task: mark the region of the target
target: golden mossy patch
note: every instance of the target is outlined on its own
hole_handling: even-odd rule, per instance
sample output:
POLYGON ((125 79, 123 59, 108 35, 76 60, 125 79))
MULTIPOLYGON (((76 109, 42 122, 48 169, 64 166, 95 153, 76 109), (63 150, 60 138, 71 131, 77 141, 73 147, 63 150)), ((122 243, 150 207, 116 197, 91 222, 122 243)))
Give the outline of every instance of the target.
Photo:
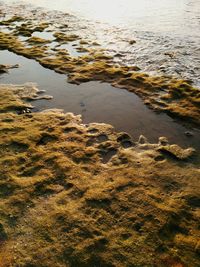
POLYGON ((20 25, 15 27, 14 34, 17 35, 21 35, 27 37, 31 37, 32 33, 37 32, 42 32, 49 26, 48 23, 41 23, 38 25, 37 26, 33 25, 32 24, 30 21, 26 21, 26 22, 20 25))
POLYGON ((77 40, 81 38, 77 35, 75 34, 70 34, 68 35, 62 32, 56 32, 52 35, 55 37, 55 41, 59 42, 64 43, 72 42, 77 40))
POLYGON ((186 266, 195 267, 200 265, 199 252, 199 241, 200 237, 199 222, 200 194, 199 181, 200 173, 196 161, 194 150, 182 149, 176 145, 170 145, 164 137, 160 138, 158 144, 150 144, 143 135, 135 142, 127 133, 116 133, 112 125, 93 123, 86 125, 82 124, 80 116, 75 116, 70 113, 65 114, 58 110, 48 110, 44 112, 16 114, 16 110, 28 106, 21 99, 37 98, 38 91, 34 85, 12 86, 6 85, 7 87, 0 85, 0 92, 0 202, 0 266, 5 267, 30 266, 83 267, 100 266, 110 267, 147 266, 163 267, 186 266))
POLYGON ((52 41, 45 39, 41 38, 33 36, 34 37, 30 37, 26 42, 32 45, 42 45, 50 43, 52 41))

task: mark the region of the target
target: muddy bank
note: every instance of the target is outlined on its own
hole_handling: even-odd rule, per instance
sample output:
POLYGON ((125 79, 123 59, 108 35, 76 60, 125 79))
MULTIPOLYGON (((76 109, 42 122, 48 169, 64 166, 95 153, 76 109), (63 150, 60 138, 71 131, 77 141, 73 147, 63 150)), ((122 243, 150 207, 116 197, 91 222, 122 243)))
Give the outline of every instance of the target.
POLYGON ((86 125, 82 124, 80 116, 75 116, 71 113, 65 114, 56 110, 37 113, 25 113, 18 112, 25 108, 31 108, 31 103, 23 102, 22 99, 36 99, 39 93, 34 86, 0 86, 1 126, 0 163, 1 181, 0 186, 1 190, 0 203, 1 208, 0 227, 0 266, 92 266, 96 265, 103 266, 187 266, 196 267, 200 265, 199 248, 199 242, 200 234, 198 226, 199 216, 199 163, 198 154, 191 148, 183 149, 176 145, 172 145, 163 137, 159 139, 157 144, 149 144, 143 135, 137 140, 132 140, 130 136, 125 133, 117 133, 111 125, 93 123, 86 125))

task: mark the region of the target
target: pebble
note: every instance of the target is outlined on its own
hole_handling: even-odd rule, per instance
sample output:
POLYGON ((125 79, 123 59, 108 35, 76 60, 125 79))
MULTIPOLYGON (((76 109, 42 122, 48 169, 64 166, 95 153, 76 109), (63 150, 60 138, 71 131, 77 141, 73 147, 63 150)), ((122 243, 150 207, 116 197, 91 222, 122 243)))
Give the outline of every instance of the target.
POLYGON ((131 45, 135 44, 137 42, 134 40, 130 40, 129 43, 131 45))
POLYGON ((193 135, 193 133, 189 131, 186 131, 185 134, 187 137, 192 137, 193 135))

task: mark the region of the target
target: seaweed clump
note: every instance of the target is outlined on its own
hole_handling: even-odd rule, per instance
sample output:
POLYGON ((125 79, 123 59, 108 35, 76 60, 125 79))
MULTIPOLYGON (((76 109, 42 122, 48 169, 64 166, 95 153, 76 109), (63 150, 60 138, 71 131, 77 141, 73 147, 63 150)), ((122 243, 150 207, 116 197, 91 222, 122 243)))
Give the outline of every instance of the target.
POLYGON ((17 35, 21 35, 27 37, 31 37, 31 35, 35 32, 42 32, 49 26, 48 23, 40 23, 40 24, 36 26, 32 25, 32 23, 31 22, 28 22, 24 23, 20 25, 15 27, 14 34, 17 35))
MULTIPOLYGON (((28 58, 36 59, 36 60, 40 58, 45 57, 48 55, 47 50, 48 50, 46 46, 42 46, 34 45, 36 46, 27 47, 14 36, 9 34, 0 32, 0 49, 6 49, 17 54, 24 56, 28 58)), ((34 39, 35 41, 35 38, 34 39)))
POLYGON ((34 37, 31 37, 27 40, 25 41, 31 45, 42 45, 50 43, 50 41, 46 39, 41 38, 33 36, 34 37))
POLYGON ((200 198, 199 191, 199 170, 195 162, 199 159, 193 150, 170 145, 165 138, 160 138, 157 144, 149 144, 146 138, 142 136, 135 142, 127 133, 117 133, 111 125, 92 123, 83 126, 80 116, 75 116, 70 113, 65 114, 57 110, 48 110, 43 112, 15 114, 16 109, 27 105, 23 100, 39 94, 33 87, 0 85, 0 121, 1 125, 0 138, 0 267, 31 266, 67 266, 72 267, 83 266, 87 267, 96 266, 116 267, 133 266, 148 266, 163 267, 186 266, 197 267, 200 263, 199 251, 200 246, 199 215, 200 198))
POLYGON ((80 37, 79 36, 75 34, 71 34, 67 35, 65 33, 61 32, 56 32, 52 35, 55 37, 55 41, 59 42, 64 43, 72 42, 78 40, 80 37))

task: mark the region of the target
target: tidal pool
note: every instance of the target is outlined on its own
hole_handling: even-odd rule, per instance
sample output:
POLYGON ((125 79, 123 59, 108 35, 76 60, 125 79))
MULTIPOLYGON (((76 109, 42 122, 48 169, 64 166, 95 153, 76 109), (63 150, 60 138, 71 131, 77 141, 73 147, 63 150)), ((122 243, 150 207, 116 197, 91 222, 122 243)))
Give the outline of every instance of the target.
POLYGON ((125 90, 115 88, 110 85, 105 83, 93 82, 86 83, 79 85, 73 85, 66 82, 67 77, 44 68, 39 63, 7 51, 0 51, 1 64, 20 64, 19 69, 11 69, 8 74, 1 75, 0 80, 1 83, 7 83, 20 84, 28 82, 32 82, 36 83, 40 89, 45 89, 46 93, 53 96, 53 100, 41 100, 33 102, 36 111, 51 108, 57 108, 64 109, 65 112, 72 112, 76 114, 81 114, 84 123, 94 122, 107 123, 111 124, 115 127, 117 131, 126 131, 132 136, 134 140, 137 140, 141 134, 145 135, 152 142, 157 142, 160 136, 166 136, 171 143, 176 143, 185 147, 192 146, 200 150, 200 132, 196 129, 189 130, 185 127, 177 123, 171 118, 164 114, 158 114, 146 107, 138 96, 125 90), (184 133, 191 130, 193 137, 187 137, 184 133))

